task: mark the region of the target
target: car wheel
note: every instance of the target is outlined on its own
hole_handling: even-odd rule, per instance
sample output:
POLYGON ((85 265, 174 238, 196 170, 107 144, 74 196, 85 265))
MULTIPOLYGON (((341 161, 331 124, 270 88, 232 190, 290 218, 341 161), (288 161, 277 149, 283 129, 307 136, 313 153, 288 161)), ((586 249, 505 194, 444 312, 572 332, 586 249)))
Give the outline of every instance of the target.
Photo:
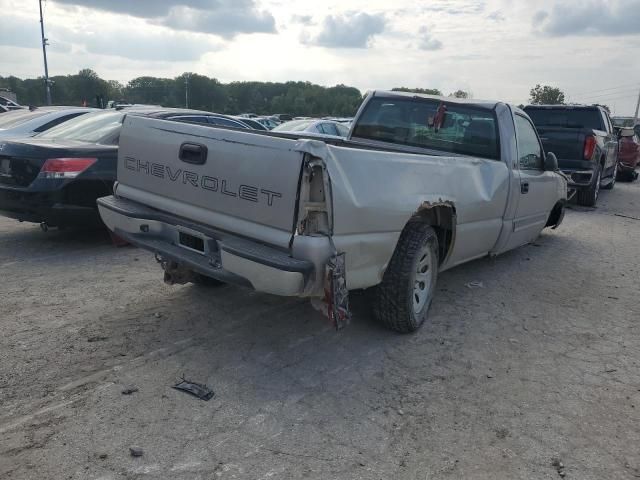
POLYGON ((604 187, 602 188, 607 190, 611 190, 614 188, 616 181, 618 173, 618 163, 616 162, 613 173, 612 177, 611 182, 604 187))
POLYGON ((438 238, 433 228, 426 223, 412 222, 407 225, 401 235, 395 251, 384 275, 382 283, 376 287, 373 305, 373 315, 388 328, 401 333, 410 333, 416 331, 425 321, 434 296, 439 264, 438 247, 438 238))
POLYGON ((583 206, 592 207, 596 205, 599 195, 601 179, 601 168, 599 165, 597 169, 594 173, 595 180, 591 186, 586 189, 582 189, 578 191, 577 196, 577 201, 579 205, 583 206))

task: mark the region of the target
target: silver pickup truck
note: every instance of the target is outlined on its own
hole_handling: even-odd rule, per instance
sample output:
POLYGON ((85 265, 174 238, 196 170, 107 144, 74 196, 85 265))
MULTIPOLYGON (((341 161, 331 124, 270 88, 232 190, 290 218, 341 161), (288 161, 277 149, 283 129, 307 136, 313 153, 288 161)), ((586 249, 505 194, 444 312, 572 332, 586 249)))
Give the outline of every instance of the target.
POLYGON ((100 214, 107 227, 128 242, 155 253, 169 283, 210 281, 239 284, 276 295, 310 297, 339 328, 349 320, 348 290, 372 288, 373 314, 393 331, 413 332, 424 323, 435 292, 437 273, 476 258, 498 254, 533 241, 545 227, 557 227, 563 218, 567 192, 567 179, 557 171, 556 156, 544 152, 534 126, 524 112, 507 104, 376 91, 367 95, 345 140, 180 123, 130 114, 125 119, 120 138, 117 181, 113 196, 98 199, 100 214))

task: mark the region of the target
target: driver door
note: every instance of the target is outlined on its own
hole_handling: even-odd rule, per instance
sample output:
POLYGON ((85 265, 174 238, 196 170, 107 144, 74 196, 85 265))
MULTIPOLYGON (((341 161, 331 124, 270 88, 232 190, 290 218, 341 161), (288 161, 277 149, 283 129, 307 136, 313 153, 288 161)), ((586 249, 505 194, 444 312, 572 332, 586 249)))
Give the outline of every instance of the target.
POLYGON ((545 226, 549 215, 554 206, 556 184, 553 172, 544 171, 544 155, 541 143, 534 127, 530 120, 519 114, 514 115, 518 154, 518 172, 520 180, 520 191, 518 197, 518 204, 513 225, 512 239, 509 243, 514 246, 522 245, 535 240, 545 226))

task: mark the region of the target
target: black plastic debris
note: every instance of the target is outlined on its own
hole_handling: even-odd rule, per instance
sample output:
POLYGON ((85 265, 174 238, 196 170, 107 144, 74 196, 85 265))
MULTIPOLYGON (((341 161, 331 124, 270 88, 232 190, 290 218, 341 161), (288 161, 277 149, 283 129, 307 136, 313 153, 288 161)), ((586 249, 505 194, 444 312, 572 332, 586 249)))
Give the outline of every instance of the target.
POLYGON ((214 392, 210 388, 203 384, 198 383, 189 381, 183 378, 181 382, 172 387, 173 388, 190 394, 202 400, 207 401, 214 397, 214 392))
POLYGON ((129 448, 130 454, 133 457, 140 457, 144 455, 144 452, 142 448, 134 446, 133 446, 129 448))

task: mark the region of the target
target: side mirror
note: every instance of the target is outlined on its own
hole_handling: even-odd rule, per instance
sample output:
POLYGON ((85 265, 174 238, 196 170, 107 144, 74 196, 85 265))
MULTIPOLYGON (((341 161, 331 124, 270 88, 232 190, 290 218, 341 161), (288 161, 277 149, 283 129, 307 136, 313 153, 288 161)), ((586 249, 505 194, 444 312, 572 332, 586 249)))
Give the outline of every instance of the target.
POLYGON ((558 166, 558 162, 557 158, 554 153, 551 152, 547 152, 545 158, 544 163, 544 167, 545 171, 558 171, 559 167, 558 166))

